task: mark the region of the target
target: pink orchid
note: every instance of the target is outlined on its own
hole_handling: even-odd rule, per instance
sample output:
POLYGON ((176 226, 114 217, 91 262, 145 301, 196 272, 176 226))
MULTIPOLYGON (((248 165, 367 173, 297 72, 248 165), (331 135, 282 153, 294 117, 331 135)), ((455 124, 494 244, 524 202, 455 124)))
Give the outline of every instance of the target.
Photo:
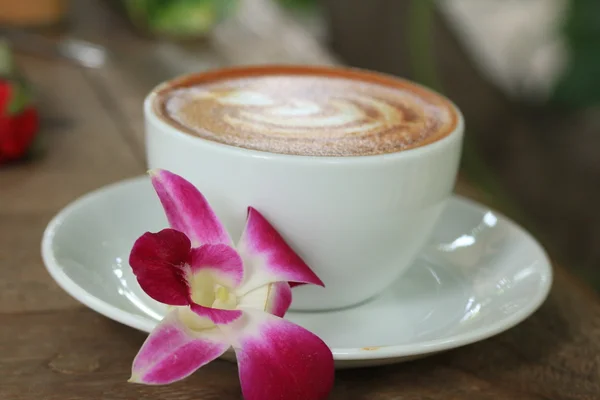
POLYGON ((131 382, 150 384, 168 384, 187 377, 199 368, 224 354, 230 347, 235 351, 243 395, 247 400, 294 399, 310 400, 326 398, 333 385, 334 367, 331 351, 321 339, 314 334, 282 318, 291 305, 291 283, 324 285, 321 281, 257 210, 249 208, 245 229, 237 246, 233 246, 231 238, 201 193, 189 182, 179 176, 164 170, 156 170, 149 173, 172 229, 165 229, 157 233, 146 233, 135 242, 130 255, 130 264, 142 289, 155 300, 171 306, 170 311, 150 334, 133 362, 131 382))

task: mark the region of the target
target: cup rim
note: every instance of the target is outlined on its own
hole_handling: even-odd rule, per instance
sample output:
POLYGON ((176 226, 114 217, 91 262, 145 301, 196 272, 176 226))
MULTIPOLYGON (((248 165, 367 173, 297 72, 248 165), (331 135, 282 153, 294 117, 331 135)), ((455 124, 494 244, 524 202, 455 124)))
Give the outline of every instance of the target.
POLYGON ((434 90, 413 81, 385 73, 377 72, 359 68, 342 66, 326 66, 264 64, 257 66, 237 66, 214 69, 209 71, 184 74, 160 83, 149 92, 144 101, 144 113, 146 121, 151 123, 161 130, 177 139, 184 140, 190 145, 207 147, 215 151, 230 155, 244 156, 264 159, 297 162, 317 162, 330 164, 361 163, 366 163, 407 158, 421 157, 427 153, 441 149, 457 140, 461 139, 464 133, 464 116, 456 104, 446 96, 434 90), (268 152, 268 151, 246 148, 218 142, 192 135, 169 123, 156 112, 154 106, 155 100, 161 92, 191 80, 206 72, 237 73, 266 71, 270 70, 295 71, 329 72, 346 71, 391 79, 408 84, 428 94, 438 96, 448 103, 455 118, 454 128, 442 138, 426 144, 412 148, 395 152, 378 154, 342 156, 322 156, 268 152))

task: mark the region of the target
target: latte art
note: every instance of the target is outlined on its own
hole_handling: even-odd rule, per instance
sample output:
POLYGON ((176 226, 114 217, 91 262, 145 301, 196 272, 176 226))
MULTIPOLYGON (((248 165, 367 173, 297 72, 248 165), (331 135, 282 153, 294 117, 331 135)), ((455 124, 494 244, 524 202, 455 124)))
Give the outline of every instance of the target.
POLYGON ((224 80, 176 88, 166 93, 163 100, 163 110, 169 119, 187 132, 212 141, 234 146, 275 153, 320 156, 348 156, 371 155, 401 151, 430 143, 447 135, 454 128, 455 114, 445 100, 432 94, 426 97, 409 88, 392 87, 372 82, 334 76, 282 75, 267 75, 224 80))
MULTIPOLYGON (((330 99, 328 103, 321 104, 313 100, 290 99, 286 104, 280 104, 268 98, 271 104, 259 108, 255 107, 224 115, 226 121, 243 129, 251 129, 255 131, 265 131, 265 127, 278 128, 270 134, 286 137, 308 136, 317 137, 322 136, 322 129, 327 129, 327 137, 342 137, 350 134, 361 135, 373 130, 385 129, 386 126, 392 126, 402 124, 402 115, 399 110, 380 100, 357 96, 353 99, 351 95, 349 99, 330 99), (369 117, 367 108, 370 108, 375 117, 369 117)), ((243 107, 251 104, 238 104, 243 107)))

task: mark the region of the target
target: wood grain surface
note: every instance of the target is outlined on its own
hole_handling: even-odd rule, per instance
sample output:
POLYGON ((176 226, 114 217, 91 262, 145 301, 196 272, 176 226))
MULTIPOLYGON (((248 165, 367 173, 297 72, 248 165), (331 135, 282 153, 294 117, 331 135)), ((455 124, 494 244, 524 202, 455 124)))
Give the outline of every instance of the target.
MULTIPOLYGON (((18 60, 25 74, 38 91, 43 118, 44 152, 33 160, 2 168, 0 172, 0 400, 84 400, 95 399, 118 400, 225 400, 241 398, 235 365, 224 361, 217 361, 203 368, 187 380, 170 386, 154 387, 128 384, 131 362, 146 335, 112 321, 82 306, 58 288, 44 269, 39 250, 40 239, 46 224, 58 210, 80 195, 106 184, 144 172, 141 102, 146 90, 124 77, 116 66, 94 71, 80 68, 61 60, 42 59, 21 55, 18 60)), ((600 395, 600 299, 559 266, 555 266, 556 280, 549 298, 540 310, 522 324, 492 339, 422 360, 391 366, 338 372, 331 398, 342 400, 492 400, 597 400, 600 395)), ((479 197, 478 192, 462 180, 457 190, 471 197, 479 197)))

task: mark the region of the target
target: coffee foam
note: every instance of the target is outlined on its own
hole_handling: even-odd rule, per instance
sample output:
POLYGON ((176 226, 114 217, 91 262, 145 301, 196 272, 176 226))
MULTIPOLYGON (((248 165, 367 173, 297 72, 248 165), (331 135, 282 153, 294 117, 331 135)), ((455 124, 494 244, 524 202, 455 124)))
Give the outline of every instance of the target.
POLYGON ((257 76, 227 77, 214 81, 191 83, 187 86, 175 87, 163 93, 160 102, 166 118, 184 131, 208 140, 239 147, 275 153, 318 156, 354 156, 390 153, 418 147, 440 139, 452 131, 456 123, 456 114, 447 100, 403 81, 395 86, 341 76, 306 74, 266 74, 257 76))

